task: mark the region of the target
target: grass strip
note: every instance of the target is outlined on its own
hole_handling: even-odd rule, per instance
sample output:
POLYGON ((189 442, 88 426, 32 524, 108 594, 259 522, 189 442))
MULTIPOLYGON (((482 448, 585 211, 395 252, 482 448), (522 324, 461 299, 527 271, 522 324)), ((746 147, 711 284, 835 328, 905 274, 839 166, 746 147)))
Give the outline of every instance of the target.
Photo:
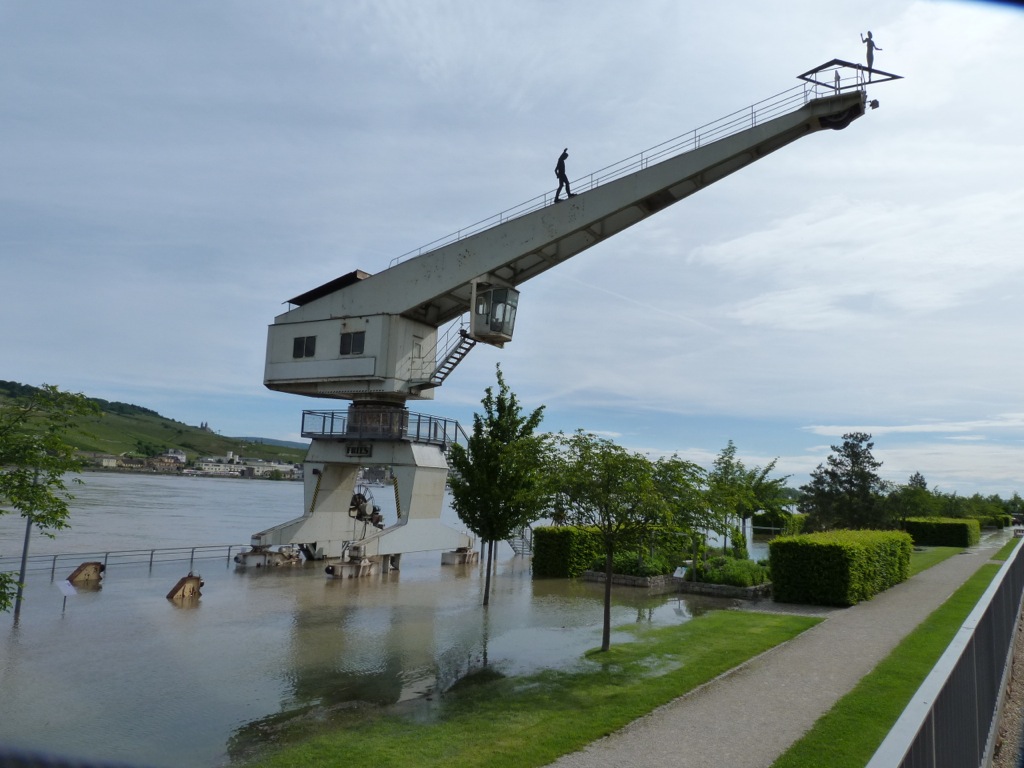
POLYGON ((1015 548, 1018 546, 1023 539, 1019 538, 1013 538, 1007 542, 1003 546, 991 559, 997 561, 1006 561, 1015 548))
POLYGON ((817 624, 820 618, 728 611, 713 611, 678 626, 653 628, 628 628, 635 640, 614 645, 608 653, 589 651, 579 669, 571 671, 545 671, 528 676, 507 678, 486 669, 468 678, 444 694, 429 722, 380 710, 363 710, 341 722, 320 723, 318 734, 280 750, 257 763, 265 768, 335 766, 354 759, 366 765, 466 768, 529 768, 546 764, 615 731, 639 717, 817 624))
POLYGON ((922 682, 932 669, 999 570, 999 565, 985 564, 912 632, 870 673, 866 676, 798 741, 773 764, 771 768, 813 768, 824 765, 834 768, 863 768, 891 729, 922 682))
POLYGON ((920 550, 916 550, 912 552, 910 564, 910 577, 911 577, 953 556, 964 552, 963 547, 929 547, 920 550))

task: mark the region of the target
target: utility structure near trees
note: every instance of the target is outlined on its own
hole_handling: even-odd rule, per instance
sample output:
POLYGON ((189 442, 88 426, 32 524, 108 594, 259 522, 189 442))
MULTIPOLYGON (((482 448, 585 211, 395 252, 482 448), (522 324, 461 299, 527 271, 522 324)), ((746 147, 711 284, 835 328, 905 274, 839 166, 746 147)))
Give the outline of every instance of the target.
POLYGON ((301 517, 252 536, 253 546, 294 545, 310 558, 354 558, 394 563, 403 552, 472 548, 471 539, 441 523, 448 447, 467 438, 453 420, 409 412, 408 400, 430 400, 463 358, 479 343, 501 347, 513 338, 522 284, 796 140, 823 130, 841 130, 863 115, 868 104, 863 67, 836 60, 801 75, 798 86, 572 182, 576 195, 555 207, 551 191, 396 259, 377 275, 356 270, 295 297, 268 329, 264 384, 270 389, 311 397, 351 401, 346 411, 310 410, 303 412, 302 435, 312 441, 306 460, 304 508, 301 517), (356 501, 358 472, 369 463, 392 466, 398 520, 369 526, 356 501))

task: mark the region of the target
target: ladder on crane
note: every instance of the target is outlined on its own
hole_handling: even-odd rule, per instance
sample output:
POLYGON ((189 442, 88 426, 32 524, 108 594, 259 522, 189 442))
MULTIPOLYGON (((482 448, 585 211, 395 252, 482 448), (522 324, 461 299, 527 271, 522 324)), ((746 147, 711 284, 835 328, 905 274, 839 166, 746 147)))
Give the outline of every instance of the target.
POLYGON ((460 328, 458 340, 454 346, 449 350, 435 369, 428 380, 420 388, 439 387, 447 377, 476 345, 477 341, 469 336, 468 332, 464 328, 460 328))

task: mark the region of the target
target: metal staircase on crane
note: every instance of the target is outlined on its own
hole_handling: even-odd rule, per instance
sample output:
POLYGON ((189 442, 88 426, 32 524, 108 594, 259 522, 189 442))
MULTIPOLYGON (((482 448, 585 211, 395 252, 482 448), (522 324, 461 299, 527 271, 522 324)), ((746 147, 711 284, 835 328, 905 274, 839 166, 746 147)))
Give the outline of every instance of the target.
POLYGON ((432 373, 428 381, 421 385, 421 388, 428 388, 439 387, 465 357, 476 345, 477 341, 469 336, 465 329, 460 329, 458 341, 445 356, 432 373))

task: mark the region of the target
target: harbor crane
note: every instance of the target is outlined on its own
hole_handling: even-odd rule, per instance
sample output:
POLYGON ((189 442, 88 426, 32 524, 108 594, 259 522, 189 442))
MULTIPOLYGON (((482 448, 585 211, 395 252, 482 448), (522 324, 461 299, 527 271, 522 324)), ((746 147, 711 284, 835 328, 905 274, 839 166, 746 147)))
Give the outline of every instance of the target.
POLYGON ((306 558, 337 560, 328 572, 353 576, 396 567, 402 552, 443 551, 443 562, 472 562, 474 542, 467 535, 441 523, 447 470, 446 446, 466 436, 455 421, 408 411, 407 401, 433 399, 435 391, 477 343, 501 347, 513 339, 520 289, 525 282, 779 149, 819 131, 844 129, 879 103, 867 100, 867 85, 899 77, 836 59, 800 75, 798 86, 573 182, 576 195, 554 206, 550 192, 398 259, 376 275, 356 270, 289 300, 289 309, 275 318, 268 331, 264 383, 271 390, 351 402, 345 411, 307 410, 302 415, 302 435, 312 441, 305 462, 303 516, 251 536, 254 554, 260 558, 275 544, 299 548, 306 558), (360 468, 369 464, 390 466, 398 520, 384 525, 359 483, 360 468))

